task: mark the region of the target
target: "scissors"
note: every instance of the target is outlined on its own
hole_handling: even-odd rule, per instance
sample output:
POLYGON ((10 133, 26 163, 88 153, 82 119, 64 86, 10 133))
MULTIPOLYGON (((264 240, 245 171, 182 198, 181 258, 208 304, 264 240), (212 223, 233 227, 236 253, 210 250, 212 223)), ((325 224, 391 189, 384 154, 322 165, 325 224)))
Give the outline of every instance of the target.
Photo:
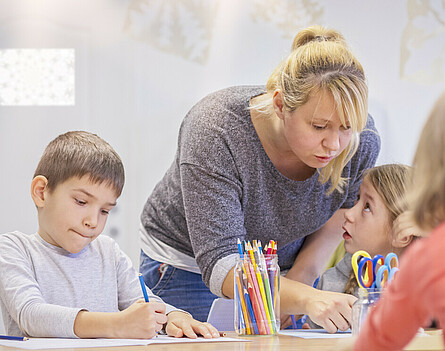
POLYGON ((381 255, 377 255, 373 258, 365 251, 361 250, 353 254, 352 261, 353 269, 360 287, 365 288, 376 288, 380 289, 390 282, 399 269, 398 266, 398 259, 396 253, 389 253, 385 258, 381 255))

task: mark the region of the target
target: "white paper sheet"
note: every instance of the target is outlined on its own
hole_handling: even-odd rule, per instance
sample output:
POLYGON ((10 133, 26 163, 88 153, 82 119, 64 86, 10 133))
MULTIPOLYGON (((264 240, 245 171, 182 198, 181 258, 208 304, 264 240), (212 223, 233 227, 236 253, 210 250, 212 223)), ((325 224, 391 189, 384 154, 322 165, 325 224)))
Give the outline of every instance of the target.
POLYGON ((344 331, 339 331, 333 334, 328 333, 326 330, 322 329, 287 329, 285 330, 280 330, 280 334, 297 337, 308 339, 315 338, 346 338, 351 337, 351 332, 350 330, 343 332, 344 331))
POLYGON ((165 336, 158 336, 152 339, 74 339, 52 338, 31 338, 26 341, 22 341, 0 340, 0 345, 25 349, 38 349, 73 348, 101 347, 124 346, 146 345, 158 343, 179 343, 202 342, 227 342, 231 341, 244 342, 249 340, 238 339, 226 337, 222 337, 213 339, 207 339, 200 337, 196 339, 182 338, 176 338, 165 336))

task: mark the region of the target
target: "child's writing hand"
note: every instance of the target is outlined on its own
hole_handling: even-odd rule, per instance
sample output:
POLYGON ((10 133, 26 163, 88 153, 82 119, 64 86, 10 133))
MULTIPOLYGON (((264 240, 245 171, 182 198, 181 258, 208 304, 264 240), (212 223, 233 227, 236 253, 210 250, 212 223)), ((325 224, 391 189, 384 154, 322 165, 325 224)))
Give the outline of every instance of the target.
POLYGON ((307 313, 312 320, 314 322, 324 328, 330 333, 335 333, 338 329, 343 331, 349 329, 352 319, 352 305, 358 299, 352 295, 325 291, 316 290, 308 303, 307 309, 307 313))
POLYGON ((216 338, 220 336, 218 330, 210 324, 206 323, 200 322, 194 319, 188 314, 183 312, 177 311, 173 311, 168 314, 168 321, 166 327, 166 332, 169 336, 180 337, 186 336, 193 339, 197 338, 197 334, 201 335, 205 338, 216 338))
POLYGON ((146 339, 154 337, 162 328, 167 321, 167 317, 165 314, 165 305, 159 302, 153 301, 147 303, 142 299, 140 299, 124 310, 120 312, 120 319, 118 327, 120 329, 120 333, 126 338, 142 338, 146 339))

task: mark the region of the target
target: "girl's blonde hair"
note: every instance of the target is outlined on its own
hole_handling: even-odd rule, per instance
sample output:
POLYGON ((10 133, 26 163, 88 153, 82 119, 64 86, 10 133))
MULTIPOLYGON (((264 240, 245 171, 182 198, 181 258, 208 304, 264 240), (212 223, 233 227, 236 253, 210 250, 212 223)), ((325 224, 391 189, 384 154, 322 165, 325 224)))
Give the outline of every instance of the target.
POLYGON ((423 128, 416 151, 413 163, 413 185, 410 190, 409 199, 410 208, 413 210, 413 219, 420 228, 430 230, 445 220, 445 93, 443 93, 435 104, 423 128))
MULTIPOLYGON (((410 183, 411 175, 411 167, 401 164, 385 164, 387 165, 376 166, 365 171, 363 179, 366 178, 382 199, 389 214, 389 222, 388 224, 391 228, 393 222, 400 214, 408 209, 408 204, 406 199, 407 189, 410 183)), ((353 294, 357 286, 357 281, 354 272, 351 272, 350 278, 345 288, 345 293, 353 294)))
POLYGON ((342 170, 357 150, 359 143, 359 135, 366 125, 367 117, 367 105, 368 91, 362 66, 349 50, 343 37, 339 32, 318 26, 311 26, 299 32, 294 39, 291 52, 288 57, 277 66, 267 81, 267 93, 257 98, 257 103, 250 107, 270 116, 274 115, 272 100, 274 91, 278 89, 282 92, 284 109, 290 112, 305 104, 314 95, 321 91, 327 91, 331 93, 335 101, 337 112, 344 127, 350 126, 352 133, 351 141, 341 154, 320 170, 319 180, 324 184, 331 179, 331 185, 328 194, 336 190, 342 191, 347 179, 341 176, 342 170))

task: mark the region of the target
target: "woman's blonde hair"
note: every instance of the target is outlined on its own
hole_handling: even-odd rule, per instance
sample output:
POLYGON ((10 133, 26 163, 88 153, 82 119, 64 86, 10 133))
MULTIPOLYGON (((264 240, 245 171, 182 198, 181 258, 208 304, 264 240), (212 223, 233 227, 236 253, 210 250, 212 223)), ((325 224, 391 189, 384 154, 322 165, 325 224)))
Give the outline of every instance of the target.
POLYGON ((311 26, 299 32, 294 39, 291 52, 288 57, 277 66, 267 81, 267 93, 257 99, 258 103, 250 107, 268 115, 274 115, 272 100, 274 91, 278 89, 282 92, 284 109, 290 112, 305 104, 314 95, 321 91, 327 91, 331 93, 335 101, 337 111, 343 126, 350 126, 352 133, 351 141, 341 154, 320 170, 319 180, 324 183, 331 179, 331 186, 327 194, 332 193, 335 189, 342 191, 347 180, 341 176, 342 170, 357 150, 359 143, 359 135, 366 125, 367 117, 367 105, 368 91, 363 69, 361 65, 347 47, 344 38, 339 32, 318 26, 311 26))
POLYGON ((413 219, 420 228, 430 230, 445 220, 445 93, 443 93, 435 104, 422 130, 413 163, 413 185, 410 190, 408 201, 413 212, 413 219))
MULTIPOLYGON (((363 179, 367 179, 382 199, 386 208, 389 213, 389 221, 388 225, 392 228, 392 224, 394 221, 400 214, 408 209, 408 205, 406 197, 411 178, 411 167, 401 164, 386 164, 368 169, 364 173, 363 179)), ((352 272, 345 287, 345 293, 353 294, 358 284, 354 272, 352 272)))

